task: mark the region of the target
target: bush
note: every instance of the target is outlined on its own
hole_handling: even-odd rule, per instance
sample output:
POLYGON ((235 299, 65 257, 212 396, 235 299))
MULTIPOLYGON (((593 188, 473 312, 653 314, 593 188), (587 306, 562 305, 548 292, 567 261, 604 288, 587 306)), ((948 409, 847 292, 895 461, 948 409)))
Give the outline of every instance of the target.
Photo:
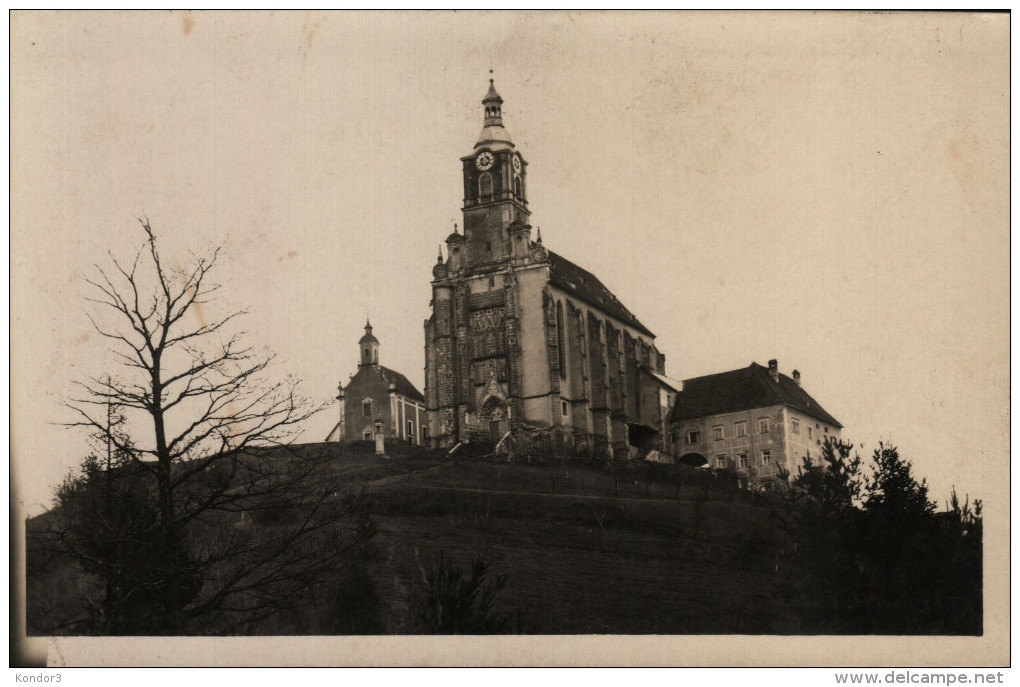
POLYGON ((495 596, 506 586, 506 574, 498 574, 494 579, 488 578, 489 562, 481 555, 475 557, 467 574, 451 562, 441 550, 437 563, 430 569, 422 571, 427 592, 424 606, 418 611, 422 634, 469 634, 474 635, 507 633, 510 617, 495 610, 495 596))

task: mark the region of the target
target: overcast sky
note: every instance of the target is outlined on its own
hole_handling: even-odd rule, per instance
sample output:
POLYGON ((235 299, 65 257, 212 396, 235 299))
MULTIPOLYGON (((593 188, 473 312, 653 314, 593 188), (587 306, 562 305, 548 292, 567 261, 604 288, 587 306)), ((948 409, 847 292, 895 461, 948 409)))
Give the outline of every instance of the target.
MULTIPOLYGON (((136 217, 148 216, 170 255, 226 240, 222 271, 229 303, 251 306, 250 336, 280 353, 278 371, 303 377, 306 394, 327 400, 357 367, 356 341, 368 316, 381 343, 381 362, 423 385, 423 332, 437 247, 461 218, 461 157, 471 152, 482 123, 480 102, 493 69, 507 128, 529 162, 529 204, 546 245, 598 275, 656 336, 671 377, 683 379, 777 359, 782 373, 800 369, 807 391, 845 425, 844 435, 871 450, 880 439, 895 442, 943 503, 951 486, 986 498, 1008 478, 1009 450, 1008 16, 925 14, 477 14, 162 13, 22 14, 12 17, 12 430, 18 493, 31 513, 48 505, 52 487, 83 457, 82 438, 50 423, 65 419, 57 403, 76 379, 107 371, 111 361, 89 326, 82 276, 109 251, 128 256, 140 240, 136 217)), ((336 421, 335 408, 307 425, 304 441, 322 440, 336 421)))

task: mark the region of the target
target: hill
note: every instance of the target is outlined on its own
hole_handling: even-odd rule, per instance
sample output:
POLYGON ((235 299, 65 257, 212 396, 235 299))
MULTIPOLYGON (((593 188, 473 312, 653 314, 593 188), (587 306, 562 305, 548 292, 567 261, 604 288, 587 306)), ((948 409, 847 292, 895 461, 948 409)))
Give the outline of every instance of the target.
MULTIPOLYGON (((980 520, 948 516, 906 521, 876 519, 854 509, 845 517, 793 506, 788 499, 738 490, 725 472, 635 462, 585 463, 545 455, 508 459, 473 447, 449 457, 406 444, 387 445, 387 458, 376 457, 369 441, 350 445, 314 444, 258 452, 257 461, 267 466, 307 455, 326 456, 315 479, 361 495, 367 518, 337 525, 328 542, 341 542, 353 528, 372 535, 356 557, 339 564, 324 593, 299 598, 281 614, 237 626, 252 634, 411 634, 427 631, 429 580, 436 578, 440 558, 465 572, 479 556, 488 563, 488 580, 506 579, 493 598, 493 610, 510 619, 506 632, 529 634, 797 634, 830 633, 981 634, 980 520)), ((28 522, 29 632, 35 634, 86 630, 72 620, 98 588, 72 560, 63 559, 43 530, 59 530, 63 513, 58 509, 28 522)), ((223 514, 199 536, 212 541, 241 531, 270 533, 301 514, 256 510, 223 514)), ((218 624, 196 625, 193 634, 237 632, 221 619, 218 624)))
MULTIPOLYGON (((762 633, 783 631, 790 620, 776 599, 777 561, 760 542, 773 540, 772 509, 734 500, 703 500, 703 494, 586 465, 509 463, 504 459, 465 456, 457 461, 407 445, 387 446, 388 458, 378 459, 367 441, 351 445, 313 444, 296 447, 300 451, 332 453, 326 469, 351 489, 365 492, 376 531, 366 569, 371 582, 358 594, 373 601, 372 622, 350 630, 401 634, 418 632, 417 620, 425 593, 424 572, 433 567, 441 554, 463 568, 479 553, 489 561, 491 574, 506 574, 506 586, 495 598, 496 607, 513 618, 512 632, 549 634, 628 633, 762 633)), ((316 617, 319 612, 336 613, 336 607, 285 614, 262 628, 266 634, 318 633, 333 625, 316 617)), ((35 575, 35 587, 71 588, 66 578, 81 575, 72 564, 53 566, 35 575)), ((28 523, 29 540, 35 531, 51 528, 61 515, 52 511, 28 523)), ((30 545, 30 570, 38 570, 44 551, 30 545)), ((267 450, 265 461, 286 459, 267 450)), ((273 526, 264 516, 251 526, 273 526)), ((28 623, 39 633, 45 622, 28 623)))
POLYGON ((521 464, 497 458, 445 460, 408 446, 389 447, 389 460, 377 459, 367 444, 354 444, 333 464, 346 478, 367 488, 378 533, 374 542, 379 554, 369 565, 389 633, 414 632, 415 602, 422 592, 422 570, 434 564, 440 553, 464 566, 477 554, 485 555, 493 571, 507 575, 507 585, 497 598, 498 606, 515 617, 520 632, 545 634, 632 633, 763 633, 783 631, 791 622, 777 598, 778 564, 769 544, 775 541, 775 508, 747 503, 752 496, 726 490, 706 500, 704 491, 651 481, 646 475, 612 474, 603 467, 553 463, 521 464))

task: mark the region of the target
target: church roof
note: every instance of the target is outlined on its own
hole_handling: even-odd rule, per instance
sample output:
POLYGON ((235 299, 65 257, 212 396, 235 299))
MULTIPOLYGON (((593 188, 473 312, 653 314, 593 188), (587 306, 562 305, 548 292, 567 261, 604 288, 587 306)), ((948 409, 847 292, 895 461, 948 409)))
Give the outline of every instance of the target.
POLYGON ((475 146, 476 150, 483 147, 493 150, 503 150, 508 149, 512 150, 514 146, 509 134, 503 126, 501 114, 501 105, 503 101, 495 89, 493 79, 490 79, 489 90, 482 102, 485 107, 485 114, 484 125, 475 146))
POLYGON ((501 103, 503 102, 501 97, 496 90, 494 86, 494 78, 489 80, 490 85, 487 93, 484 99, 483 98, 483 103, 490 101, 498 101, 501 103))
POLYGON ((484 147, 491 150, 512 150, 514 147, 509 134, 502 124, 492 124, 484 126, 474 147, 476 149, 484 147))
POLYGON ((400 394, 409 398, 423 402, 425 401, 423 394, 402 374, 391 369, 380 365, 379 371, 384 379, 395 385, 395 391, 400 394))
POLYGON ((599 309, 620 321, 649 336, 654 337, 653 333, 645 327, 601 281, 591 273, 552 251, 547 251, 551 263, 550 280, 552 284, 569 294, 599 309))
POLYGON ((697 418, 722 413, 778 405, 785 405, 838 428, 843 426, 813 399, 797 382, 783 374, 778 374, 778 382, 773 379, 767 368, 753 362, 750 367, 684 380, 683 389, 678 395, 671 416, 674 421, 697 418))
POLYGON ((359 340, 359 345, 374 343, 376 344, 380 343, 372 333, 373 328, 370 323, 370 321, 366 321, 365 330, 365 334, 359 340))
POLYGON ((671 389, 676 392, 682 391, 683 387, 683 383, 677 380, 675 380, 667 376, 649 369, 645 371, 662 385, 671 389))

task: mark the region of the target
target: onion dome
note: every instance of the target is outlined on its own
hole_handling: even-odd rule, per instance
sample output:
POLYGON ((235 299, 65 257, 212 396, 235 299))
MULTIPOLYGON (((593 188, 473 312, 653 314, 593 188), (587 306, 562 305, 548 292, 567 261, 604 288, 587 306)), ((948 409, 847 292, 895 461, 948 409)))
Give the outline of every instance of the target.
POLYGON ((368 344, 373 343, 378 344, 379 342, 376 338, 372 333, 372 327, 370 321, 366 321, 365 329, 365 333, 361 339, 359 340, 359 344, 368 344))

